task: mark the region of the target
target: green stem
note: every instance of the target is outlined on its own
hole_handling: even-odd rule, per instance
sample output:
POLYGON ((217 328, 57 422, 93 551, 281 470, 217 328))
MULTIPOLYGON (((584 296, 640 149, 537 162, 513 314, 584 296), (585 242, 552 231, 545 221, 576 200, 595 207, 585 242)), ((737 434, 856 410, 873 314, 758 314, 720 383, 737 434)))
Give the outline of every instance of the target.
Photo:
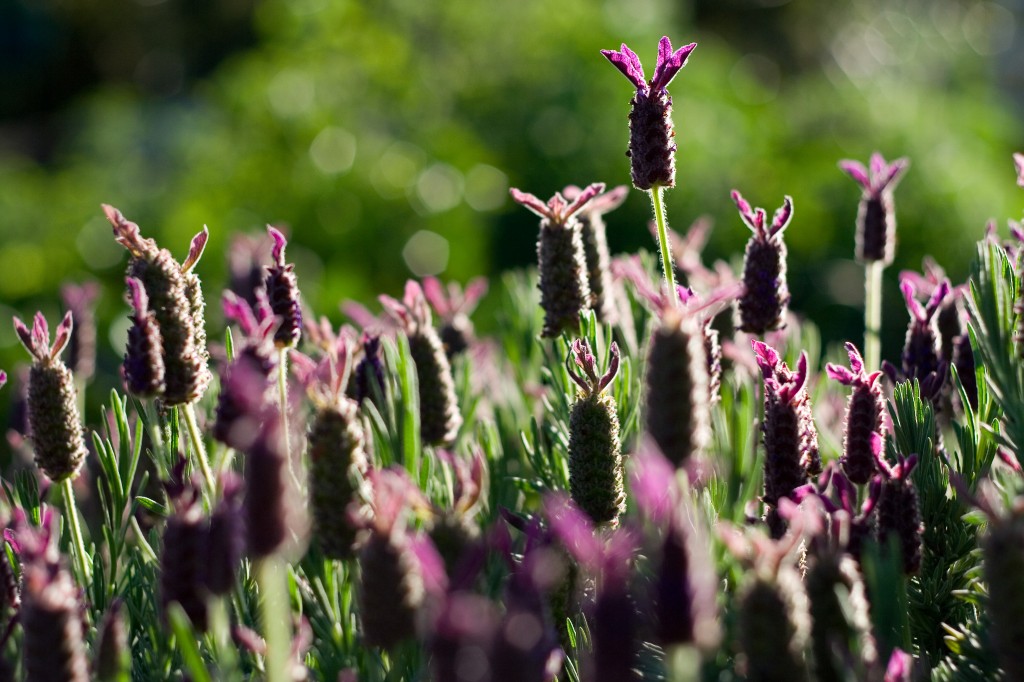
POLYGON ((879 260, 865 263, 865 325, 864 354, 865 368, 870 372, 879 369, 881 361, 881 341, 880 336, 881 326, 882 276, 885 264, 879 260))
POLYGON ((79 577, 82 582, 82 587, 86 588, 91 582, 91 568, 87 559, 86 551, 74 495, 72 479, 68 477, 60 483, 68 522, 74 547, 75 558, 78 565, 79 577))
POLYGON ((228 607, 228 598, 220 596, 210 600, 210 624, 216 647, 216 659, 219 667, 220 679, 231 680, 237 680, 239 676, 237 652, 231 637, 231 625, 228 607))
POLYGON ((257 561, 257 578, 262 597, 260 601, 264 634, 267 650, 265 662, 267 682, 289 682, 289 661, 291 645, 290 624, 291 620, 287 592, 287 574, 283 563, 279 557, 272 555, 257 561))
POLYGON ((288 368, 288 357, 289 347, 279 348, 278 378, 279 400, 281 419, 281 425, 283 432, 288 471, 297 490, 302 489, 295 472, 292 457, 289 422, 287 374, 288 368))
POLYGON ((665 278, 668 290, 668 295, 674 307, 681 306, 679 299, 675 294, 675 280, 670 245, 668 237, 664 206, 662 200, 663 188, 659 186, 649 190, 658 231, 659 246, 665 278))
POLYGON ((216 482, 209 464, 203 440, 199 432, 194 406, 191 402, 184 406, 183 412, 193 449, 201 471, 202 476, 206 485, 207 493, 212 498, 216 491, 216 482))

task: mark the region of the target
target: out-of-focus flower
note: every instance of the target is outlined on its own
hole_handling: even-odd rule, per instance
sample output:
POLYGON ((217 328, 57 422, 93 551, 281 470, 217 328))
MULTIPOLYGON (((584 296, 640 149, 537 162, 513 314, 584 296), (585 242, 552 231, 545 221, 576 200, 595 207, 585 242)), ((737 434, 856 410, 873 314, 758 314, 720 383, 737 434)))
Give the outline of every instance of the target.
POLYGON ((660 39, 655 71, 649 83, 645 78, 642 65, 637 55, 623 43, 619 51, 605 50, 600 51, 637 89, 631 102, 629 147, 627 154, 631 160, 631 173, 633 185, 640 190, 675 186, 675 134, 671 117, 672 100, 666 89, 669 84, 685 64, 696 43, 692 43, 673 50, 670 39, 666 36, 660 39))
POLYGON ((88 381, 95 373, 96 349, 96 328, 94 312, 94 305, 100 293, 100 286, 95 282, 87 282, 81 285, 65 284, 61 289, 61 297, 68 309, 72 313, 73 327, 68 346, 68 366, 80 381, 88 381))
POLYGON ((141 280, 129 276, 126 280, 129 302, 135 312, 131 317, 132 324, 128 332, 128 340, 122 368, 125 385, 128 391, 139 397, 155 397, 161 395, 165 388, 165 371, 163 359, 163 344, 156 316, 150 308, 147 294, 141 280))
MULTIPOLYGON (((594 310, 599 321, 615 325, 619 317, 611 281, 610 259, 606 235, 606 227, 602 216, 620 206, 628 193, 628 189, 624 184, 595 197, 577 216, 580 227, 588 273, 588 282, 591 298, 589 307, 594 310)), ((563 189, 563 195, 572 202, 582 190, 574 185, 563 189)))
POLYGON ((275 345, 279 348, 294 347, 298 344, 302 331, 302 316, 297 279, 294 272, 294 265, 285 263, 285 249, 287 241, 283 234, 271 225, 266 228, 274 243, 272 253, 273 265, 268 268, 265 285, 270 307, 278 321, 274 336, 275 345))
POLYGON ((464 289, 455 282, 449 282, 445 288, 436 277, 425 277, 422 285, 424 294, 440 321, 439 335, 450 359, 465 352, 474 340, 474 327, 469 317, 488 290, 488 280, 483 277, 476 278, 467 283, 464 289))
POLYGON ((857 182, 863 189, 858 211, 855 243, 857 260, 863 263, 881 261, 884 266, 890 264, 894 256, 896 222, 893 191, 903 174, 909 166, 909 159, 901 158, 888 164, 880 153, 875 152, 870 158, 870 171, 857 161, 845 160, 839 162, 839 167, 857 182))
POLYGON ((877 459, 883 481, 877 507, 878 521, 878 535, 880 543, 885 546, 890 536, 896 536, 900 548, 904 573, 910 575, 916 573, 921 566, 923 526, 916 489, 909 476, 919 460, 916 454, 906 458, 900 456, 896 465, 890 465, 880 454, 877 459))

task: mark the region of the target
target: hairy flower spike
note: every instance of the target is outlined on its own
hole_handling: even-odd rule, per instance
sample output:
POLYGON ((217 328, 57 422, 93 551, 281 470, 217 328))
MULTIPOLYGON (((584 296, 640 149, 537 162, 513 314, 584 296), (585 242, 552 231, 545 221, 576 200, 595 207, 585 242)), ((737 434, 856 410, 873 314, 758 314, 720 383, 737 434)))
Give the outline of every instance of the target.
POLYGON ((641 190, 675 186, 674 133, 671 117, 672 100, 666 88, 686 62, 689 55, 696 46, 696 42, 673 50, 670 39, 666 36, 660 40, 657 63, 652 80, 646 82, 643 68, 637 55, 623 43, 619 51, 605 50, 600 51, 637 88, 631 103, 629 149, 627 155, 631 158, 633 186, 641 190))
POLYGON ((737 328, 748 333, 760 335, 782 327, 790 296, 786 281, 787 251, 781 235, 790 223, 793 211, 792 198, 786 195, 783 205, 775 213, 769 227, 765 210, 761 208, 753 209, 737 190, 733 190, 732 197, 745 224, 752 230, 753 234, 746 246, 743 280, 745 290, 737 303, 737 328))
POLYGON ((541 306, 546 311, 542 336, 555 337, 564 331, 572 331, 578 327, 580 312, 587 309, 591 302, 586 259, 578 216, 587 204, 604 190, 604 183, 594 183, 583 189, 571 202, 557 192, 546 204, 533 195, 511 187, 510 192, 513 199, 541 218, 540 231, 537 248, 541 306))
POLYGON ((36 464, 51 480, 58 482, 76 475, 87 453, 83 429, 79 415, 73 374, 58 357, 69 341, 72 328, 72 318, 69 310, 58 327, 54 342, 51 347, 48 325, 42 313, 36 313, 31 332, 19 318, 14 317, 14 327, 21 342, 33 357, 33 362, 29 375, 28 400, 27 410, 29 433, 33 446, 36 464))
POLYGON ((801 354, 796 372, 792 372, 781 359, 777 351, 766 344, 752 340, 756 360, 764 375, 764 421, 762 429, 765 450, 763 502, 766 506, 766 519, 773 537, 780 538, 785 530, 784 521, 777 515, 780 499, 792 496, 795 490, 807 482, 809 476, 821 473, 821 463, 816 429, 814 425, 809 396, 806 385, 808 374, 806 353, 801 354))
POLYGON ((596 523, 617 524, 618 518, 625 510, 625 493, 623 487, 623 467, 619 439, 619 426, 616 403, 613 396, 601 394, 612 380, 619 367, 619 350, 615 342, 611 344, 609 369, 604 375, 598 376, 596 360, 586 340, 576 339, 565 362, 570 377, 581 389, 570 413, 569 465, 570 489, 573 501, 596 523), (583 373, 575 370, 573 364, 583 373))
POLYGON ((198 278, 192 271, 203 251, 209 234, 205 228, 193 239, 185 265, 179 264, 167 249, 160 249, 153 240, 142 238, 138 225, 129 221, 114 207, 103 205, 106 216, 113 226, 115 239, 132 253, 128 268, 128 275, 142 282, 161 333, 165 378, 165 386, 161 399, 168 407, 194 402, 205 392, 210 378, 204 325, 203 300, 198 278))
POLYGON ((931 375, 936 375, 936 379, 940 384, 945 378, 944 373, 947 369, 941 359, 940 335, 937 324, 937 313, 951 290, 949 281, 945 280, 935 288, 928 302, 923 306, 916 298, 916 288, 910 279, 903 278, 900 285, 911 318, 907 330, 904 348, 901 357, 903 375, 908 378, 916 378, 923 381, 931 375))
POLYGON ((419 389, 421 438, 427 443, 434 445, 448 445, 454 442, 462 423, 462 416, 459 410, 451 367, 439 336, 431 324, 431 313, 421 286, 415 280, 409 280, 406 285, 404 299, 400 302, 388 296, 381 296, 380 300, 386 311, 406 332, 412 358, 416 367, 419 389))
POLYGON ((892 466, 879 454, 877 460, 883 481, 877 507, 879 540, 884 548, 889 536, 893 535, 898 539, 902 557, 904 573, 910 575, 916 573, 921 566, 923 528, 916 489, 910 478, 910 474, 918 462, 916 454, 904 459, 901 455, 896 465, 892 466))
MULTIPOLYGON (((610 270, 610 259, 603 215, 621 205, 629 189, 623 185, 595 197, 576 217, 579 222, 587 268, 590 297, 589 307, 594 310, 599 321, 615 325, 618 318, 618 313, 615 303, 610 270)), ((571 185, 562 192, 567 199, 572 200, 583 190, 571 185)))
POLYGON ((279 348, 298 346, 302 331, 302 316, 296 277, 294 271, 294 264, 285 264, 285 249, 287 241, 283 234, 273 226, 267 226, 268 233, 274 241, 273 254, 274 265, 268 268, 265 284, 271 308, 280 321, 273 337, 275 345, 279 348))
POLYGON ((900 158, 890 164, 877 152, 872 155, 870 162, 870 171, 861 163, 849 160, 840 161, 838 166, 863 188, 858 211, 855 247, 857 261, 864 263, 880 261, 885 265, 891 264, 894 256, 895 233, 896 225, 893 191, 909 165, 908 159, 900 158))
POLYGON ((125 279, 128 290, 129 301, 135 313, 131 316, 132 325, 128 332, 128 342, 122 368, 126 389, 137 397, 154 397, 163 393, 165 386, 165 372, 162 351, 162 340, 159 327, 154 314, 149 308, 149 302, 142 282, 133 276, 125 279))
POLYGON ((885 410, 885 401, 879 380, 883 372, 875 371, 870 374, 866 372, 859 352, 852 343, 847 343, 846 348, 850 361, 850 369, 829 363, 825 368, 829 377, 853 388, 847 407, 843 454, 840 460, 844 471, 851 481, 859 485, 865 485, 877 471, 876 458, 884 445, 885 431, 883 417, 885 410))
POLYGON ((385 384, 384 367, 381 350, 381 339, 380 335, 363 332, 360 341, 362 355, 354 369, 354 386, 353 397, 360 406, 367 399, 374 401, 375 392, 379 391, 384 396, 385 384))

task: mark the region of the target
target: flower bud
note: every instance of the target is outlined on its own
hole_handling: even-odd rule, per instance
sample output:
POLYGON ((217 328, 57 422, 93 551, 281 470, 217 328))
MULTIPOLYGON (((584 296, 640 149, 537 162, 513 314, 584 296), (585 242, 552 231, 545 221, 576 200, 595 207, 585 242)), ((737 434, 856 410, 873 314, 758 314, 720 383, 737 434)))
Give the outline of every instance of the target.
POLYGON ((916 489, 909 475, 917 463, 917 456, 913 455, 905 459, 901 456, 896 466, 891 466, 879 455, 878 462, 883 478, 881 493, 877 504, 878 526, 878 537, 882 547, 886 547, 889 536, 895 536, 899 542, 905 575, 912 575, 918 571, 921 565, 923 528, 916 489))
POLYGON ((877 371, 867 375, 860 353, 852 343, 847 343, 846 347, 851 363, 851 369, 829 363, 826 367, 828 376, 853 389, 847 406, 843 453, 840 461, 847 477, 855 484, 865 485, 877 472, 876 457, 884 443, 885 431, 883 417, 886 407, 879 379, 882 373, 877 371))
POLYGON ((343 397, 336 405, 319 407, 313 418, 308 437, 310 469, 310 499, 314 534, 324 555, 330 558, 343 559, 351 557, 357 530, 347 516, 348 505, 356 501, 359 480, 367 472, 369 465, 364 443, 365 435, 356 404, 343 397))
POLYGON ((855 244, 857 261, 864 263, 881 261, 883 265, 889 265, 893 261, 896 226, 893 191, 910 163, 905 157, 888 164, 880 154, 874 153, 870 161, 870 171, 860 163, 853 161, 841 161, 839 167, 852 177, 863 189, 858 211, 855 244))
POLYGON ((125 279, 129 290, 129 301, 136 313, 131 316, 132 325, 129 329, 127 347, 123 365, 123 375, 127 390, 138 397, 154 397, 163 394, 165 387, 165 371, 162 352, 163 344, 159 328, 154 313, 148 308, 148 298, 141 281, 135 278, 130 277, 125 279))
POLYGON ((198 632, 205 632, 207 628, 207 594, 203 580, 206 568, 206 552, 208 537, 208 520, 203 516, 201 506, 198 502, 198 490, 190 482, 186 482, 181 492, 173 501, 175 508, 174 513, 168 518, 163 537, 163 548, 160 564, 160 602, 165 611, 168 604, 175 602, 180 605, 198 632))
POLYGON ((735 189, 731 194, 743 220, 753 233, 746 246, 743 276, 744 292, 737 303, 737 328, 748 333, 760 335, 783 326, 790 295, 786 282, 787 251, 781 235, 792 219, 792 199, 787 195, 783 205, 775 212, 771 226, 767 225, 766 212, 762 208, 753 209, 735 189))
POLYGON ((285 263, 285 249, 287 242, 283 234, 275 228, 268 226, 268 232, 274 241, 273 254, 274 265, 268 269, 265 285, 271 308, 279 321, 274 337, 275 344, 278 348, 295 347, 301 338, 302 324, 302 317, 298 287, 293 265, 285 263))
MULTIPOLYGON (((619 318, 614 295, 610 267, 610 260, 603 214, 615 209, 624 201, 628 188, 624 185, 597 196, 577 215, 587 268, 587 277, 590 294, 589 306, 595 313, 599 321, 610 324, 615 324, 619 318)), ((568 187, 563 193, 568 200, 573 200, 581 190, 576 187, 568 187)))

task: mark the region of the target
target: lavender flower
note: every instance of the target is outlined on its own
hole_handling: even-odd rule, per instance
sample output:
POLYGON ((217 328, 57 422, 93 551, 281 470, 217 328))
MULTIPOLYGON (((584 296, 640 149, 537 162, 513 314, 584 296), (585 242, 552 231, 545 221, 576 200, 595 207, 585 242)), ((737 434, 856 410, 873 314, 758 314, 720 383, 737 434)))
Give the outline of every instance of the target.
POLYGON ((360 406, 367 399, 374 401, 375 391, 379 391, 383 397, 385 390, 384 367, 381 350, 381 335, 364 332, 359 340, 362 354, 353 371, 354 377, 353 381, 354 385, 353 397, 360 406))
POLYGON ((1018 177, 1017 182, 1018 186, 1024 187, 1024 154, 1018 153, 1014 153, 1013 158, 1018 177))
POLYGON ((17 530, 17 542, 22 568, 23 601, 19 617, 23 629, 22 654, 26 680, 59 680, 67 682, 86 682, 90 679, 88 662, 86 657, 79 591, 68 571, 63 566, 58 547, 59 536, 56 525, 56 518, 49 509, 43 513, 42 525, 38 529, 25 526, 17 530))
POLYGON ((87 453, 82 426, 78 410, 73 375, 59 357, 69 340, 72 328, 72 316, 68 311, 56 331, 56 337, 51 347, 48 325, 42 313, 36 313, 31 332, 19 318, 14 318, 15 331, 24 347, 34 357, 29 377, 27 415, 30 436, 35 454, 35 461, 40 470, 55 483, 76 476, 87 453))
POLYGON ((936 315, 950 291, 949 281, 945 280, 936 287, 927 303, 922 306, 916 299, 916 289, 911 280, 904 278, 900 285, 911 318, 906 335, 905 343, 901 358, 903 375, 908 378, 917 378, 923 382, 930 378, 940 385, 944 382, 946 368, 941 359, 940 338, 936 315))
POLYGON ((446 289, 436 277, 428 277, 423 280, 423 293, 440 320, 439 335, 450 360, 468 349, 474 337, 474 328, 469 316, 477 306, 480 300, 487 293, 488 285, 486 278, 479 277, 468 282, 464 289, 454 282, 450 282, 446 289))
MULTIPOLYGON (((597 196, 577 215, 586 259, 590 294, 589 308, 593 309, 599 321, 614 325, 618 319, 618 313, 614 298, 610 268, 610 258, 607 244, 606 229, 602 216, 621 205, 629 189, 624 184, 597 196)), ((569 186, 562 192, 568 201, 572 201, 583 191, 575 186, 569 186)))
POLYGON ((645 78, 643 68, 637 55, 623 43, 619 51, 605 50, 600 51, 637 88, 631 103, 629 149, 626 154, 631 158, 633 186, 641 190, 675 186, 674 133, 671 117, 672 100, 666 88, 686 62, 689 55, 696 47, 696 42, 673 50, 670 39, 666 36, 659 41, 658 57, 654 73, 649 83, 645 78))
POLYGON ((128 629, 125 616, 123 599, 117 598, 111 604, 106 613, 100 626, 93 667, 95 678, 98 682, 120 682, 130 678, 131 666, 131 652, 128 629))
POLYGON ((916 573, 921 566, 923 525, 921 518, 916 489, 910 478, 911 473, 918 461, 917 454, 906 458, 899 456, 897 465, 891 466, 880 454, 877 459, 883 481, 877 507, 879 540, 884 548, 890 536, 896 536, 901 553, 904 573, 910 575, 916 573))
POLYGON ((191 271, 201 256, 209 234, 205 228, 193 238, 185 264, 179 264, 168 250, 159 248, 154 240, 142 237, 138 225, 129 221, 116 209, 108 205, 102 205, 107 217, 112 224, 116 241, 126 247, 132 255, 128 269, 128 276, 142 281, 161 334, 166 386, 161 398, 166 405, 173 406, 194 402, 204 393, 209 382, 208 353, 206 348, 202 297, 198 279, 191 271))
POLYGON ((794 490, 807 482, 808 477, 822 472, 816 430, 812 417, 810 401, 806 386, 808 373, 806 353, 801 353, 796 372, 792 372, 782 360, 777 351, 763 342, 753 340, 752 344, 757 362, 764 376, 764 420, 762 427, 765 450, 763 502, 766 506, 766 519, 773 537, 780 538, 785 530, 785 524, 777 514, 780 499, 793 495, 794 490))
POLYGON ((242 483, 239 477, 231 472, 221 475, 221 498, 210 515, 205 548, 205 565, 203 573, 203 582, 210 595, 226 595, 233 589, 238 568, 245 550, 246 537, 241 502, 242 483))
POLYGON ((94 304, 100 293, 100 286, 95 282, 88 282, 82 285, 66 284, 61 288, 61 297, 68 309, 72 312, 73 327, 68 346, 68 357, 67 364, 75 376, 82 381, 88 381, 95 374, 96 348, 96 328, 94 312, 94 304))
POLYGON ((570 413, 569 435, 569 476, 572 499, 595 523, 616 526, 619 517, 625 510, 625 498, 617 406, 613 396, 601 394, 611 382, 619 368, 619 350, 614 341, 611 346, 609 367, 606 373, 599 377, 594 356, 586 340, 576 339, 566 359, 566 368, 570 378, 579 386, 580 391, 570 413), (573 369, 573 363, 581 370, 582 374, 573 369))
POLYGON ((790 223, 793 211, 792 198, 786 195, 783 205, 775 212, 770 228, 767 224, 766 211, 761 208, 753 209, 737 190, 733 190, 732 197, 744 222, 754 232, 746 247, 743 280, 745 290, 737 304, 737 328, 748 333, 760 335, 783 326, 785 314, 790 298, 786 282, 786 264, 787 251, 781 235, 790 223))
POLYGON ((883 265, 889 265, 893 261, 896 224, 893 191, 909 165, 908 159, 900 158, 890 164, 877 152, 871 156, 870 171, 861 163, 849 160, 839 161, 839 167, 862 186, 862 194, 858 211, 855 244, 857 261, 864 263, 881 261, 883 265))
MULTIPOLYGON (((198 486, 191 481, 176 481, 172 480, 167 491, 175 510, 168 519, 163 536, 163 549, 160 562, 160 602, 165 611, 168 604, 175 602, 180 605, 197 631, 205 633, 208 623, 206 591, 203 579, 206 563, 205 553, 208 537, 208 519, 203 515, 198 486)), ((176 469, 175 476, 181 476, 184 471, 183 460, 176 469)))
POLYGON ((245 485, 246 491, 243 508, 247 538, 246 545, 248 555, 255 560, 275 554, 292 550, 296 537, 301 542, 305 538, 306 520, 288 471, 287 456, 284 446, 282 418, 278 410, 266 410, 259 421, 261 427, 256 438, 245 452, 245 485))
POLYGON ((360 501, 360 486, 370 467, 369 458, 366 451, 366 437, 357 404, 345 395, 353 343, 347 334, 340 334, 319 364, 298 353, 293 353, 296 372, 314 403, 315 412, 309 427, 308 440, 310 471, 310 499, 314 535, 325 557, 344 560, 352 556, 357 529, 346 514, 349 505, 360 501))
POLYGON ((825 367, 829 377, 853 388, 847 407, 843 451, 841 461, 843 469, 851 481, 859 485, 866 484, 877 471, 876 458, 884 445, 885 431, 883 417, 885 410, 885 401, 879 381, 882 371, 876 371, 867 375, 860 353, 852 343, 847 343, 846 348, 850 361, 850 369, 829 363, 825 367))
POLYGON ((277 348, 296 347, 301 337, 302 327, 302 316, 296 277, 293 264, 285 264, 285 249, 287 241, 283 234, 271 225, 266 228, 274 241, 273 254, 274 265, 268 268, 265 285, 271 309, 278 319, 278 325, 274 335, 274 341, 277 348))
POLYGON ((462 418, 457 401, 451 367, 441 342, 431 323, 431 314, 421 287, 417 282, 411 280, 406 283, 405 293, 402 301, 383 295, 379 297, 388 315, 405 330, 409 341, 410 353, 416 367, 419 393, 421 437, 425 443, 436 445, 447 445, 454 442, 462 423, 462 418))
POLYGON ((129 329, 127 347, 122 368, 125 385, 128 391, 139 397, 153 397, 161 395, 165 389, 165 371, 162 352, 163 342, 155 315, 149 308, 148 298, 141 280, 128 276, 125 281, 128 288, 129 302, 135 312, 131 317, 132 325, 129 329))
POLYGON ((479 547, 480 529, 474 517, 483 505, 486 467, 484 453, 477 449, 469 462, 449 451, 439 449, 437 453, 440 460, 451 467, 454 480, 453 501, 450 507, 433 504, 433 515, 427 527, 428 535, 443 561, 446 572, 452 578, 462 578, 473 549, 479 547))
POLYGON ((579 314, 590 306, 591 298, 586 259, 579 220, 575 217, 585 208, 587 204, 604 190, 603 182, 588 185, 571 203, 558 192, 546 203, 532 195, 511 187, 510 192, 513 199, 541 218, 540 231, 537 248, 541 306, 546 311, 542 336, 554 337, 565 331, 575 330, 579 323, 579 314))

